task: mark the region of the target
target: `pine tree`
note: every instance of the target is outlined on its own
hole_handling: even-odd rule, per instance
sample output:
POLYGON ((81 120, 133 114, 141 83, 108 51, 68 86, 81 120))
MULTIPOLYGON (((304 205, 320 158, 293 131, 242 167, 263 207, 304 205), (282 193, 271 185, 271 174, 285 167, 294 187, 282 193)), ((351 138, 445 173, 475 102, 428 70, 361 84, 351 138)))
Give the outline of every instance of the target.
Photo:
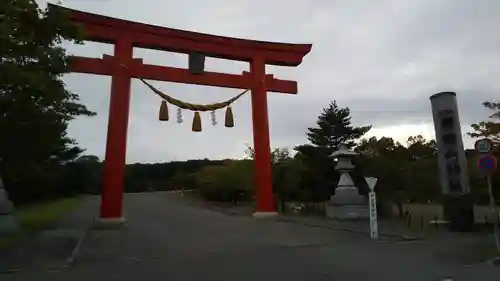
POLYGON ((349 147, 353 147, 355 145, 355 141, 368 132, 371 128, 371 126, 352 127, 351 122, 350 109, 347 107, 343 108, 339 108, 336 101, 331 102, 327 108, 323 109, 316 122, 317 126, 316 128, 308 128, 307 137, 311 144, 317 147, 326 148, 330 153, 338 149, 340 144, 345 144, 349 147))

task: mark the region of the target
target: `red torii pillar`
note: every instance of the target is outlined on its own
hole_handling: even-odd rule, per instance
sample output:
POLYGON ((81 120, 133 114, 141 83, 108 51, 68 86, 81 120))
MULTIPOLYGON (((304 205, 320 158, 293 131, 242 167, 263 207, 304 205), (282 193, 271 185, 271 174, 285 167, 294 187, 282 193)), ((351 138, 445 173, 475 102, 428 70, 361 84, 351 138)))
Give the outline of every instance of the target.
POLYGON ((122 222, 123 196, 127 133, 130 103, 130 90, 131 78, 140 78, 181 83, 245 89, 251 88, 253 132, 255 159, 255 181, 257 193, 257 202, 256 215, 263 216, 274 214, 275 210, 272 188, 269 130, 267 100, 267 91, 297 94, 297 82, 276 79, 271 75, 266 75, 265 68, 266 64, 286 66, 298 66, 306 54, 310 52, 312 44, 287 44, 248 40, 204 34, 143 24, 69 9, 50 4, 50 8, 62 9, 68 13, 72 22, 81 25, 85 32, 85 40, 114 44, 114 56, 105 55, 103 59, 73 56, 69 59, 72 72, 106 75, 112 76, 109 119, 104 168, 102 197, 100 215, 102 221, 122 222), (244 72, 240 75, 211 72, 204 72, 200 74, 192 74, 186 69, 145 64, 140 59, 133 59, 133 47, 138 47, 190 54, 195 52, 204 54, 208 56, 250 62, 250 72, 244 72))

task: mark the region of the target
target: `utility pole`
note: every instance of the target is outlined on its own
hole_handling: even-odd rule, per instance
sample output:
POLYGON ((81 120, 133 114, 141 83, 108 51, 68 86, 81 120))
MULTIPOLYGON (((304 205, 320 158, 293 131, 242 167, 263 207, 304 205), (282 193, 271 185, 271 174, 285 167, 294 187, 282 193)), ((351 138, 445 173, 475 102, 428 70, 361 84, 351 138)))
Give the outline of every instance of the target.
POLYGON ((494 230, 495 242, 497 254, 500 254, 500 240, 499 223, 500 217, 497 211, 493 191, 491 178, 491 174, 489 172, 486 176, 487 180, 490 202, 491 211, 493 215, 493 226, 494 230))
POLYGON ((487 182, 490 202, 491 211, 493 215, 493 232, 496 248, 497 253, 500 254, 500 245, 499 220, 499 215, 496 209, 496 205, 493 190, 491 178, 491 174, 496 170, 498 165, 496 157, 490 154, 493 148, 493 144, 491 140, 486 138, 476 141, 475 146, 475 150, 480 154, 477 161, 477 165, 480 171, 485 173, 487 182))

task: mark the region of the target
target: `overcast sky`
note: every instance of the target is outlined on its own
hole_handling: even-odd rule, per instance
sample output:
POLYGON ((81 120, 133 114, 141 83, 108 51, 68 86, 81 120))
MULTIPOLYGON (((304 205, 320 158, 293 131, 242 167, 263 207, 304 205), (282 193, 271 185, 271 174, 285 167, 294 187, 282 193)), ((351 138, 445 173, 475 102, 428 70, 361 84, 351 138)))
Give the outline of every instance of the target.
MULTIPOLYGON (((500 1, 494 0, 391 0, 311 0, 307 1, 265 0, 185 0, 181 1, 151 0, 62 0, 63 6, 124 19, 164 26, 226 36, 295 43, 313 43, 313 49, 298 68, 268 67, 266 71, 280 78, 298 80, 299 92, 297 96, 272 93, 268 95, 272 147, 291 147, 306 142, 305 134, 307 127, 313 126, 320 111, 333 99, 341 106, 351 108, 354 125, 374 125, 369 135, 394 137, 403 143, 409 135, 422 134, 429 138, 434 138, 429 95, 446 90, 456 90, 465 145, 471 148, 473 141, 465 136, 471 124, 486 118, 488 114, 481 106, 482 101, 498 99, 500 91, 500 1)), ((249 95, 245 96, 234 104, 235 128, 229 129, 223 126, 224 110, 218 113, 219 124, 212 128, 209 113, 202 114, 203 133, 191 132, 192 112, 184 112, 184 123, 176 124, 173 106, 170 111, 173 120, 160 123, 157 119, 160 100, 138 81, 133 81, 128 140, 127 163, 142 162, 159 162, 197 158, 217 159, 242 156, 246 146, 252 143, 252 128, 249 95)), ((99 114, 95 117, 78 119, 71 124, 70 133, 89 154, 104 156, 109 103, 110 77, 69 73, 64 79, 70 89, 79 94, 83 103, 99 114)), ((177 98, 196 103, 218 102, 236 95, 239 90, 155 82, 155 86, 177 98)), ((183 67, 187 67, 187 56, 177 54, 135 49, 134 56, 143 59, 145 63, 183 67)), ((112 53, 112 45, 88 43, 83 46, 69 46, 69 53, 94 57, 112 53)), ((248 64, 208 58, 206 70, 231 73, 240 73, 248 68, 248 64)), ((38 1, 43 5, 48 1, 38 1)))

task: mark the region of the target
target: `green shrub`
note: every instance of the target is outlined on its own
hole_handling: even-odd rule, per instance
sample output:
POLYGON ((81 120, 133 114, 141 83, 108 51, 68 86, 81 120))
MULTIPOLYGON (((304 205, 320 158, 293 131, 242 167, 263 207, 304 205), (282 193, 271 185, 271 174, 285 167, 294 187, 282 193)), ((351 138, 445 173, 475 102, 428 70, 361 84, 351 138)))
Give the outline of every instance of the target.
POLYGON ((211 201, 226 202, 234 202, 250 200, 253 194, 252 180, 253 176, 252 166, 253 162, 246 160, 239 161, 227 161, 224 165, 208 166, 202 169, 196 176, 196 184, 198 188, 198 194, 204 198, 211 201))

